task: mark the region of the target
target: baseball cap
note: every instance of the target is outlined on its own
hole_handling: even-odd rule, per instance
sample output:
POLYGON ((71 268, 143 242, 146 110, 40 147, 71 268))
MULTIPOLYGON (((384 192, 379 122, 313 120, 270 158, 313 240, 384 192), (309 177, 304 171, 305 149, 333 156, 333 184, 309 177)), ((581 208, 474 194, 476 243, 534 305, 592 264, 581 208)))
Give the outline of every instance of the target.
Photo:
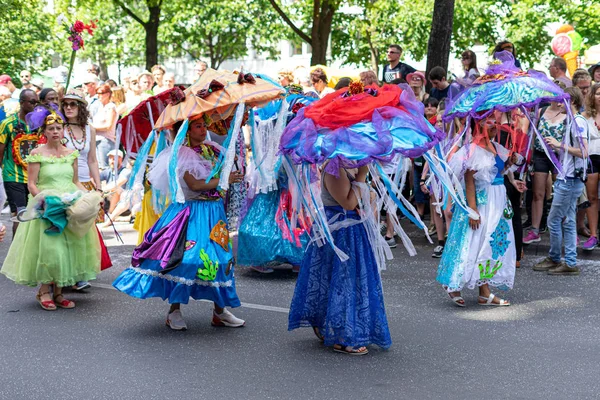
POLYGON ((36 79, 32 79, 30 83, 34 86, 41 90, 42 89, 44 88, 44 81, 40 78, 34 78, 36 79))
POLYGON ((123 152, 119 150, 112 150, 107 153, 107 156, 111 156, 115 157, 116 154, 119 158, 123 158, 123 152))
POLYGON ((99 79, 98 78, 95 74, 91 73, 86 73, 82 82, 85 84, 90 83, 98 83, 99 79))
POLYGON ((3 74, 4 75, 0 75, 0 85, 4 85, 12 81, 9 75, 3 74))

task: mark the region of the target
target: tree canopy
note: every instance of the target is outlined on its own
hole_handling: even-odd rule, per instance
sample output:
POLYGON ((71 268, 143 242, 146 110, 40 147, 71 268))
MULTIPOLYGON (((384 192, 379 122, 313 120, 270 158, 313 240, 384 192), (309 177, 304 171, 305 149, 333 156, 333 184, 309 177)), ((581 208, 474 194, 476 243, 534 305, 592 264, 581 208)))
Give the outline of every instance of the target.
MULTIPOLYGON (((52 60, 59 53, 66 64, 70 49, 63 30, 55 24, 56 15, 63 13, 70 19, 98 20, 98 27, 93 38, 88 38, 84 50, 77 53, 80 59, 91 59, 105 69, 106 65, 117 64, 121 67, 140 65, 150 66, 174 56, 206 59, 212 67, 219 67, 225 59, 246 57, 251 50, 273 58, 277 57, 280 39, 286 38, 296 43, 304 41, 312 46, 313 60, 321 63, 339 60, 345 63, 376 69, 385 59, 384 51, 390 43, 398 43, 416 60, 425 59, 427 52, 435 0, 410 1, 368 0, 297 0, 290 2, 279 0, 171 0, 167 2, 160 0, 135 1, 131 0, 54 0, 54 10, 48 10, 47 0, 0 0, 0 8, 6 10, 0 16, 0 71, 17 76, 20 68, 43 69, 51 66, 52 60)), ((491 49, 498 40, 507 39, 514 43, 519 58, 527 67, 549 53, 552 34, 547 27, 554 23, 571 23, 584 39, 584 46, 600 44, 600 2, 593 0, 455 0, 451 52, 457 54, 480 43, 491 49)))

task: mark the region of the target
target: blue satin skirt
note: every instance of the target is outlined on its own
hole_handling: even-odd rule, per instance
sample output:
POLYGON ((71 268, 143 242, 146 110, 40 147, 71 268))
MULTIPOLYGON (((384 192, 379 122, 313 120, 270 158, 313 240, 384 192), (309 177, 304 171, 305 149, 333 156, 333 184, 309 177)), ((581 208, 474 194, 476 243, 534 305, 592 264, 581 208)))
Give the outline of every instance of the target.
MULTIPOLYGON (((302 262, 290 308, 288 329, 292 330, 301 327, 317 327, 325 339, 324 344, 328 346, 336 344, 356 347, 374 344, 386 349, 392 344, 387 321, 381 281, 374 255, 369 244, 366 231, 362 223, 341 229, 332 232, 335 244, 350 257, 343 263, 328 244, 319 247, 314 243, 309 245, 302 262)), ((356 211, 346 211, 339 207, 324 207, 328 219, 341 212, 346 215, 338 220, 360 219, 356 211)))
MULTIPOLYGON (((308 242, 308 235, 304 232, 300 237, 300 247, 283 237, 282 232, 275 220, 280 201, 281 190, 276 190, 266 194, 258 194, 251 205, 238 231, 238 247, 237 264, 245 266, 262 266, 270 262, 288 263, 292 265, 300 265, 304 255, 304 251, 308 242)), ((290 227, 290 222, 284 214, 285 223, 290 227)))
POLYGON ((216 234, 227 221, 222 200, 214 201, 191 200, 182 204, 172 203, 152 228, 149 237, 169 223, 189 206, 190 212, 187 228, 185 250, 181 263, 164 274, 159 260, 144 259, 138 267, 131 266, 123 271, 112 284, 115 288, 133 297, 142 299, 158 297, 173 303, 187 304, 190 297, 197 300, 202 299, 213 301, 220 307, 239 307, 240 303, 235 288, 232 248, 228 236, 216 234))

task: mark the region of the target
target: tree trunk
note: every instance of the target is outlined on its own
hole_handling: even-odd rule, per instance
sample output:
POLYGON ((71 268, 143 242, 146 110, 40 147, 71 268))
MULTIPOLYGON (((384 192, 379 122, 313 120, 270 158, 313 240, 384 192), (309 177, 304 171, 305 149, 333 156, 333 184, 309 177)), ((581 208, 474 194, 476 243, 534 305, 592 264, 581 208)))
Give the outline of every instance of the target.
POLYGON ((379 62, 379 50, 374 46, 373 45, 371 35, 367 30, 366 35, 367 41, 369 46, 371 63, 372 70, 376 73, 377 76, 379 76, 379 68, 378 70, 379 62))
MULTIPOLYGON (((455 0, 435 0, 433 14, 432 26, 428 43, 426 72, 427 70, 427 77, 431 69, 437 66, 442 66, 447 72, 451 44, 451 40, 453 28, 453 21, 455 0)), ((431 84, 428 81, 428 90, 431 84)))
POLYGON ((158 63, 158 32, 160 20, 161 6, 148 6, 150 18, 144 25, 146 35, 145 39, 146 55, 146 70, 150 71, 152 67, 158 63))
POLYGON ((323 0, 319 8, 319 1, 314 1, 313 18, 313 25, 311 31, 311 44, 312 48, 311 65, 316 65, 318 64, 327 65, 327 53, 332 26, 333 15, 335 14, 337 7, 332 2, 332 0, 323 0))

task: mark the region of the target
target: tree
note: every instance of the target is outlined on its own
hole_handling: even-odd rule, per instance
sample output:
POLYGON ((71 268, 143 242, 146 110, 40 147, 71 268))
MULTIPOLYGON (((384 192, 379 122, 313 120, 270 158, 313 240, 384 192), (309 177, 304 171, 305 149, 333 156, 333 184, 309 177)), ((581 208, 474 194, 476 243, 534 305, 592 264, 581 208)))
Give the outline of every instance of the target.
POLYGON ((0 72, 9 75, 17 84, 20 71, 26 68, 35 72, 51 66, 51 57, 55 41, 51 23, 38 17, 43 14, 44 4, 40 1, 0 0, 2 12, 0 16, 0 62, 0 72))
POLYGON ((450 51, 451 49, 451 40, 453 29, 454 8, 455 0, 435 0, 434 5, 431 29, 428 42, 427 51, 427 63, 426 70, 428 74, 431 69, 436 66, 441 66, 447 70, 450 51))
MULTIPOLYGON (((341 4, 341 0, 312 0, 312 7, 307 3, 300 2, 298 9, 304 11, 311 10, 310 19, 311 22, 310 35, 306 33, 295 24, 287 13, 278 5, 277 0, 269 0, 272 6, 285 22, 300 39, 311 45, 312 50, 311 65, 323 64, 327 64, 327 53, 332 27, 333 19, 341 4)), ((305 22, 309 13, 304 12, 304 18, 305 22)))
POLYGON ((161 12, 163 3, 163 0, 145 0, 145 7, 136 13, 133 6, 139 6, 139 2, 136 2, 130 6, 126 5, 122 0, 113 0, 115 4, 119 6, 127 15, 142 26, 145 32, 145 40, 146 70, 150 70, 152 66, 156 65, 158 62, 158 36, 161 12), (142 19, 139 15, 143 13, 148 14, 148 19, 146 20, 142 19))
POLYGON ((166 36, 171 38, 172 48, 168 54, 188 55, 193 59, 204 58, 208 60, 211 67, 217 69, 224 60, 241 58, 247 55, 249 44, 255 51, 264 52, 273 57, 275 56, 279 39, 283 36, 283 27, 279 21, 279 16, 269 10, 268 4, 263 0, 255 0, 251 2, 244 0, 230 0, 226 2, 219 0, 205 0, 200 8, 197 3, 178 2, 173 12, 173 17, 165 26, 164 32, 166 36), (260 23, 256 23, 256 15, 261 15, 260 23), (190 36, 190 32, 194 32, 194 36, 190 36))

